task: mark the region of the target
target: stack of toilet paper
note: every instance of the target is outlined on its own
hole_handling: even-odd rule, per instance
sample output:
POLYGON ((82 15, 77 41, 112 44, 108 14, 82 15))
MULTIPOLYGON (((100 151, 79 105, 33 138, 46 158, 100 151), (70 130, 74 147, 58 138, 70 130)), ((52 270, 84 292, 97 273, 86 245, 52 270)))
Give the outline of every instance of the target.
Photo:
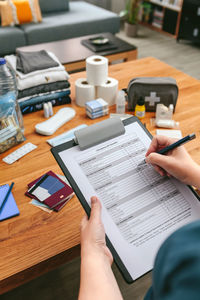
POLYGON ((93 100, 97 98, 101 98, 105 100, 109 106, 115 104, 115 102, 118 90, 118 80, 114 79, 115 78, 108 77, 108 59, 104 57, 95 55, 86 59, 86 78, 80 78, 75 82, 76 104, 84 108, 86 102, 93 100))

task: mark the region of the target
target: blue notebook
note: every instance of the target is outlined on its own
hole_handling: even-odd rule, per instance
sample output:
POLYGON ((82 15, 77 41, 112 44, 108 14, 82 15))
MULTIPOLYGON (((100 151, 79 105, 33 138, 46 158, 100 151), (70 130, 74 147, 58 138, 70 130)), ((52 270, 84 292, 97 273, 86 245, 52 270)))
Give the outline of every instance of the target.
MULTIPOLYGON (((6 219, 11 218, 11 217, 19 215, 19 211, 14 198, 11 192, 8 198, 3 207, 0 211, 0 221, 2 221, 6 219)), ((0 186, 0 207, 2 203, 7 192, 9 188, 9 185, 7 184, 0 186)))

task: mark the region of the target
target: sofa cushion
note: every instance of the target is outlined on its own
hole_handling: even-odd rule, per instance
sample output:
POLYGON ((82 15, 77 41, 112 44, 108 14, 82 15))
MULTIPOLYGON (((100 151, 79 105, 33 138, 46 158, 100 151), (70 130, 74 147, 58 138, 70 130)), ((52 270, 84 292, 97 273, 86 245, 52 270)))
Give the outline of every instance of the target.
POLYGON ((8 54, 15 53, 15 49, 18 47, 21 47, 26 45, 26 42, 24 33, 20 28, 14 27, 0 27, 0 56, 2 56, 8 54))
POLYGON ((103 32, 108 32, 115 33, 119 31, 120 25, 119 17, 114 13, 82 1, 77 1, 73 2, 70 2, 70 10, 67 12, 63 12, 55 14, 43 15, 43 22, 39 24, 27 24, 22 25, 26 36, 27 44, 34 44, 53 41, 71 38, 86 35, 98 33, 103 32))
POLYGON ((39 0, 40 6, 42 13, 52 13, 60 11, 65 11, 69 10, 69 5, 68 0, 39 0))

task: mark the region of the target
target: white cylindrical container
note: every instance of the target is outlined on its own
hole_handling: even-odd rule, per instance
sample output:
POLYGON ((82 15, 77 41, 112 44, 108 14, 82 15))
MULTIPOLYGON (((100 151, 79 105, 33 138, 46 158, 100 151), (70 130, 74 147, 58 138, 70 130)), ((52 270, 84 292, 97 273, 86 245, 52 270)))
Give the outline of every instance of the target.
POLYGON ((168 120, 164 119, 162 120, 156 120, 156 124, 158 127, 169 128, 177 128, 179 126, 179 122, 177 122, 173 120, 168 120))
POLYGON ((108 60, 107 58, 102 56, 94 55, 95 56, 88 57, 86 60, 86 74, 88 83, 92 85, 99 86, 103 84, 107 81, 108 75, 108 60))
POLYGON ((75 85, 75 92, 76 104, 82 107, 84 107, 86 102, 89 101, 93 100, 96 98, 95 95, 95 86, 89 84, 86 78, 80 78, 76 80, 75 85))
POLYGON ((101 98, 105 100, 108 104, 109 105, 114 105, 116 103, 116 99, 118 91, 118 80, 117 80, 113 78, 108 77, 107 81, 103 84, 99 86, 97 86, 96 90, 97 94, 97 98, 101 98))

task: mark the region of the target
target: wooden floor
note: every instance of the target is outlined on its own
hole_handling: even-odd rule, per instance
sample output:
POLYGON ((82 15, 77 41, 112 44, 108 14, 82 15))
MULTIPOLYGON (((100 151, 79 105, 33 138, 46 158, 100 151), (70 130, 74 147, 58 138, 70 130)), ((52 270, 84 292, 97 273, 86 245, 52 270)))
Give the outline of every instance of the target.
MULTIPOLYGON (((149 56, 153 56, 169 64, 194 77, 200 80, 200 48, 191 45, 187 43, 177 43, 174 39, 141 26, 139 29, 139 36, 136 38, 126 38, 122 30, 118 35, 120 37, 137 46, 139 58, 149 56)), ((78 258, 67 264, 20 287, 1 296, 1 300, 22 300, 26 299, 33 300, 39 299, 48 300, 73 300, 77 299, 79 284, 80 258, 78 258)), ((144 295, 151 283, 151 273, 144 276, 136 284, 128 285, 124 281, 115 265, 114 264, 113 269, 119 285, 125 300, 134 299, 138 300, 143 299, 144 295)))
MULTIPOLYGON (((79 287, 80 260, 80 258, 78 258, 65 265, 22 286, 1 296, 1 300, 67 300, 77 300, 79 287)), ((118 282, 121 291, 124 299, 133 299, 142 300, 148 288, 151 284, 151 273, 149 273, 140 279, 139 284, 135 284, 129 285, 125 282, 115 265, 113 265, 113 270, 118 282)))
POLYGON ((144 57, 151 56, 161 60, 170 65, 191 76, 195 78, 200 79, 200 45, 198 46, 192 45, 191 42, 186 41, 182 41, 178 42, 170 36, 163 34, 159 33, 148 28, 143 26, 139 26, 138 34, 137 38, 126 37, 123 28, 117 36, 134 45, 138 47, 138 58, 142 58, 144 57))

